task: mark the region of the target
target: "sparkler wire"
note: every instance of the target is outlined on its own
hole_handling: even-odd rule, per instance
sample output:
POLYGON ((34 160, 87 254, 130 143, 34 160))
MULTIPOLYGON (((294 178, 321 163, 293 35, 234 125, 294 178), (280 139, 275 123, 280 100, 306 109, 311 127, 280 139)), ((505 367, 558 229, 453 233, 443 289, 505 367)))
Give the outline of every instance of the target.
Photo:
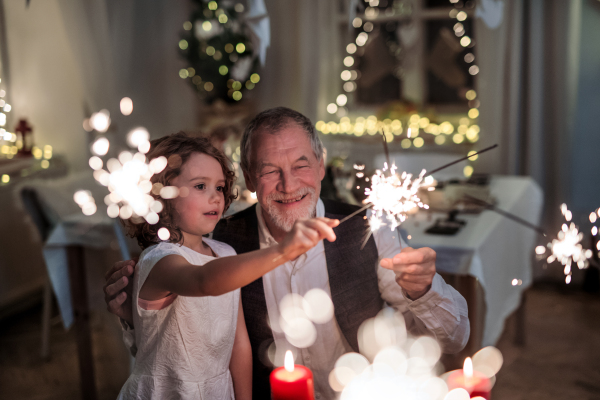
POLYGON ((386 137, 383 131, 381 131, 381 132, 383 143, 384 150, 387 162, 388 168, 391 168, 392 165, 391 164, 388 146, 386 137))
POLYGON ((444 165, 438 168, 428 172, 427 175, 432 175, 432 174, 449 167, 460 162, 468 159, 479 154, 486 152, 495 148, 498 147, 498 143, 493 145, 487 148, 481 150, 477 152, 444 165))
MULTIPOLYGON (((465 160, 474 156, 488 151, 499 146, 495 144, 487 148, 481 150, 475 153, 459 159, 444 165, 432 171, 427 173, 428 176, 436 172, 438 172, 453 165, 457 163, 465 160)), ((370 203, 365 206, 359 209, 345 217, 340 220, 340 224, 353 217, 363 211, 374 206, 370 203)), ((386 153, 386 157, 388 161, 388 168, 391 167, 387 146, 387 142, 384 135, 382 133, 384 146, 384 150, 386 153)))
POLYGON ((338 225, 346 221, 365 210, 369 209, 369 208, 373 207, 374 204, 372 203, 368 203, 368 204, 364 206, 352 213, 348 215, 340 220, 338 225))
POLYGON ((546 237, 547 235, 542 228, 532 224, 529 222, 515 215, 504 210, 498 208, 494 205, 485 201, 469 195, 465 193, 464 197, 479 204, 486 206, 486 209, 493 211, 499 214, 520 224, 529 228, 546 237))

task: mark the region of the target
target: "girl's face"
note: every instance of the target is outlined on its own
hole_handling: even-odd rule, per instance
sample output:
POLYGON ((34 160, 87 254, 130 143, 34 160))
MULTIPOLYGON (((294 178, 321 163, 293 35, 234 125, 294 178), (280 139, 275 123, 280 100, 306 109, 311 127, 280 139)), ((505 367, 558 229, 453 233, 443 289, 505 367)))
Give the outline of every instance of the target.
POLYGON ((179 187, 180 196, 173 200, 175 211, 174 219, 176 224, 185 236, 189 234, 199 236, 212 232, 223 213, 225 200, 224 201, 225 178, 220 163, 212 157, 202 153, 193 153, 181 169, 181 174, 171 181, 171 185, 179 187))

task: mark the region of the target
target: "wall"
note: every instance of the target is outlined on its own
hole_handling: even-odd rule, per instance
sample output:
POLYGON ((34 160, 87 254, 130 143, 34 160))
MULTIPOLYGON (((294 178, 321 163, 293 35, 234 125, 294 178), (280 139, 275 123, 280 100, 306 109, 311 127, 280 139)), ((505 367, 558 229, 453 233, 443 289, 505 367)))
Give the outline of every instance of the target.
POLYGON ((153 138, 185 128, 194 128, 198 117, 199 104, 194 93, 178 75, 178 71, 186 64, 179 57, 177 44, 182 25, 189 15, 189 2, 150 2, 139 0, 122 3, 96 0, 84 3, 67 0, 31 1, 27 8, 24 1, 4 1, 11 73, 11 90, 9 94, 13 107, 13 117, 27 117, 34 128, 36 144, 51 144, 57 153, 64 154, 74 169, 85 167, 89 158, 86 135, 82 128, 82 122, 86 115, 86 108, 92 112, 104 107, 110 111, 119 136, 123 137, 130 128, 137 125, 146 125, 153 138), (127 118, 119 114, 119 100, 125 95, 134 100, 134 113, 127 118), (95 7, 89 11, 85 6, 95 7))

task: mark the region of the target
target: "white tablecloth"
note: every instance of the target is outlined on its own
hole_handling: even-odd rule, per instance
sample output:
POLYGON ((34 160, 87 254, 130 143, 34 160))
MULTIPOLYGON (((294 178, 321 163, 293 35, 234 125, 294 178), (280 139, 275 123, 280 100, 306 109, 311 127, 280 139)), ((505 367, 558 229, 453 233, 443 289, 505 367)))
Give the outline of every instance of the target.
POLYGON ((102 249, 111 247, 111 242, 117 239, 123 260, 131 259, 128 249, 128 242, 118 225, 118 221, 107 216, 100 215, 87 217, 82 214, 75 214, 60 222, 52 232, 43 249, 44 258, 53 289, 56 296, 61 315, 65 328, 69 328, 74 321, 73 307, 72 305, 67 253, 67 246, 80 245, 86 248, 102 249))
POLYGON ((126 238, 119 225, 120 221, 108 217, 103 199, 108 193, 108 189, 100 185, 91 177, 91 171, 86 171, 78 174, 74 174, 62 179, 38 181, 30 181, 18 188, 27 187, 35 189, 42 204, 46 215, 53 221, 55 225, 43 248, 43 255, 65 328, 69 328, 74 321, 67 258, 67 246, 78 245, 89 248, 100 249, 111 248, 111 242, 116 240, 121 251, 121 256, 126 260, 131 258, 128 248, 132 245, 132 239, 126 238), (97 212, 91 216, 85 216, 73 199, 73 194, 78 190, 89 190, 92 194, 98 207, 97 212))
MULTIPOLYGON (((534 248, 540 238, 536 232, 498 214, 492 211, 485 211, 479 215, 459 215, 457 218, 468 222, 455 236, 434 235, 423 232, 432 225, 436 218, 445 216, 441 214, 434 214, 434 218, 429 222, 426 213, 421 213, 403 223, 402 227, 411 235, 410 247, 431 247, 438 253, 437 268, 442 272, 463 275, 471 275, 477 278, 484 290, 484 297, 487 307, 482 342, 483 346, 494 345, 503 331, 505 319, 518 307, 523 290, 531 284, 534 248), (523 284, 516 286, 512 285, 512 279, 520 279, 523 284)), ((518 216, 538 226, 543 204, 543 195, 541 189, 530 177, 510 177, 496 176, 491 179, 490 185, 491 193, 497 200, 497 206, 518 216)))

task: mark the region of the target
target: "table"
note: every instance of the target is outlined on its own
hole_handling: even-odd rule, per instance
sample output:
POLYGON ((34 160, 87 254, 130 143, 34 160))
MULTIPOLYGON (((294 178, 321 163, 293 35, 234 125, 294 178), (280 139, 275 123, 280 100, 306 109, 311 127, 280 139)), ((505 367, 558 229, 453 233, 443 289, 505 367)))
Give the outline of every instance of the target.
MULTIPOLYGON (((459 214, 458 218, 467 221, 466 225, 455 236, 433 235, 424 232, 437 219, 446 215, 422 212, 404 222, 402 226, 410 236, 409 245, 413 247, 430 247, 436 250, 438 258, 436 264, 439 273, 474 277, 483 290, 483 297, 487 310, 483 324, 481 346, 495 345, 503 330, 505 319, 516 310, 520 303, 523 292, 531 283, 534 248, 540 239, 537 233, 512 221, 492 211, 485 211, 478 215, 467 215, 459 214), (512 279, 521 279, 522 285, 512 285, 512 279)), ((538 226, 543 204, 543 195, 539 186, 530 177, 492 176, 490 183, 491 194, 497 199, 497 207, 510 212, 538 226)), ((471 298, 469 303, 469 308, 477 305, 471 298)), ((474 288, 469 288, 471 297, 475 296, 474 288)), ((476 324, 471 321, 472 328, 476 324)))
POLYGON ((0 176, 10 176, 8 183, 0 181, 0 225, 4 228, 0 233, 0 314, 4 316, 16 313, 36 298, 42 290, 47 279, 41 250, 42 246, 38 232, 34 224, 29 222, 27 214, 22 205, 18 190, 21 185, 31 181, 54 179, 66 175, 68 170, 63 158, 55 155, 49 162, 48 168, 42 168, 41 161, 33 158, 15 158, 11 160, 0 158, 0 176))
POLYGON ((106 214, 102 200, 107 193, 105 188, 98 185, 87 171, 83 173, 72 175, 65 179, 48 182, 28 182, 26 186, 36 191, 46 214, 54 223, 54 227, 43 247, 44 260, 65 328, 75 327, 80 371, 82 396, 86 399, 96 399, 96 393, 93 362, 91 335, 89 322, 90 316, 89 312, 84 252, 86 248, 104 249, 111 247, 111 242, 117 240, 123 259, 130 259, 129 247, 131 243, 124 235, 117 220, 109 218, 106 214), (73 200, 73 194, 80 189, 90 190, 98 205, 98 210, 93 216, 85 216, 73 200))
POLYGON ((75 327, 81 379, 81 387, 83 398, 88 399, 95 399, 96 395, 92 349, 86 275, 86 269, 84 259, 85 248, 109 248, 112 240, 116 237, 119 242, 123 259, 130 259, 127 242, 116 220, 97 213, 97 215, 87 217, 81 214, 76 214, 68 217, 59 223, 52 232, 43 249, 44 258, 65 328, 75 327))

